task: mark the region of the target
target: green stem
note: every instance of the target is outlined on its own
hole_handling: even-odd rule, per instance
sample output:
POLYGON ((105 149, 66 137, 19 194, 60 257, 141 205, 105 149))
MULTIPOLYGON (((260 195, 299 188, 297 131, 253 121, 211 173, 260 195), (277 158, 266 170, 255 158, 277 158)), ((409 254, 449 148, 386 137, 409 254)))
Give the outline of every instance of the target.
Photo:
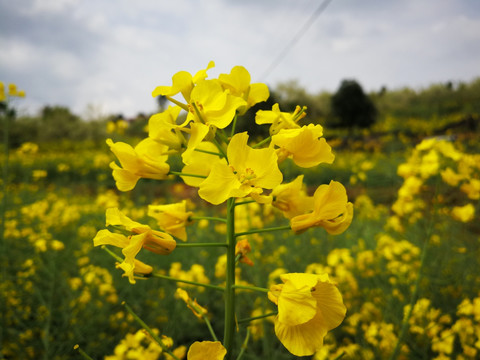
POLYGON ((189 110, 189 109, 187 105, 180 102, 169 96, 165 96, 169 101, 175 104, 180 107, 184 110, 188 112, 189 110))
POLYGON ((195 151, 208 154, 215 155, 219 157, 224 157, 224 155, 223 154, 211 151, 199 149, 195 149, 194 151, 195 151))
POLYGON ((177 249, 179 247, 225 247, 229 246, 225 243, 224 242, 220 243, 177 243, 176 245, 177 249))
MULTIPOLYGON (((152 273, 151 275, 145 276, 147 277, 151 277, 149 276, 160 278, 171 281, 189 284, 192 285, 203 287, 214 289, 220 291, 225 291, 225 288, 220 286, 208 284, 200 283, 193 281, 183 280, 168 276, 157 273, 152 273)), ((117 255, 107 247, 104 245, 101 247, 106 251, 114 258, 119 262, 123 262, 123 259, 117 255)), ((146 277, 139 277, 143 279, 146 277)), ((225 246, 224 242, 222 245, 225 246)), ((177 246, 179 245, 181 244, 177 244, 177 246)))
POLYGON ((247 204, 254 203, 257 201, 253 200, 247 200, 245 201, 236 203, 235 206, 245 205, 247 204))
POLYGON ((229 198, 227 201, 227 242, 228 246, 227 251, 226 277, 225 298, 225 323, 223 344, 227 351, 226 360, 231 360, 234 344, 235 326, 236 328, 235 315, 235 238, 235 224, 234 220, 235 214, 235 198, 229 198))
POLYGON ((240 236, 253 234, 266 232, 270 232, 282 230, 289 230, 291 229, 290 225, 284 225, 286 226, 273 227, 271 228, 255 229, 243 232, 237 233, 235 235, 236 237, 240 237, 240 236))
POLYGON ((206 179, 207 177, 207 176, 195 174, 192 174, 180 172, 174 171, 170 171, 169 174, 181 176, 193 177, 206 179))
POLYGON ((202 315, 202 318, 205 322, 214 341, 218 341, 218 339, 209 320, 207 316, 208 315, 202 315))
POLYGON ((202 308, 199 308, 199 305, 194 301, 192 301, 189 297, 187 304, 197 317, 199 315, 205 322, 214 341, 218 341, 218 339, 209 320, 207 315, 202 308))
POLYGON ((231 137, 233 137, 235 133, 236 126, 238 115, 238 113, 236 113, 233 120, 231 132, 231 137))
POLYGON ((207 220, 218 221, 226 223, 228 221, 225 218, 213 217, 194 216, 191 216, 190 215, 189 220, 207 220))
POLYGON ((152 273, 151 276, 179 283, 184 283, 197 286, 209 288, 220 291, 225 291, 225 288, 220 286, 209 284, 201 283, 193 281, 183 280, 168 276, 157 273, 152 273))
POLYGON ((245 339, 241 347, 241 351, 240 351, 236 360, 240 360, 242 357, 248 346, 248 343, 250 335, 250 329, 247 328, 247 331, 245 339))
POLYGON ((217 129, 216 133, 224 143, 228 144, 229 143, 229 139, 228 137, 223 130, 224 129, 217 129))
POLYGON ((82 350, 78 344, 74 346, 74 350, 77 350, 84 359, 89 360, 93 360, 93 358, 92 358, 82 350))
POLYGON ((241 324, 250 322, 256 320, 263 319, 269 317, 274 316, 278 314, 278 312, 272 312, 266 314, 253 317, 246 318, 238 320, 238 324, 241 324))
POLYGON ((212 142, 215 144, 219 151, 226 160, 227 158, 227 163, 228 161, 228 159, 226 154, 221 145, 217 140, 218 139, 214 138, 213 137, 212 142))
POLYGON ((123 304, 127 310, 134 318, 149 334, 160 346, 164 352, 165 352, 171 356, 176 360, 180 360, 176 355, 172 353, 159 337, 155 334, 149 326, 134 312, 133 311, 129 305, 124 302, 123 303, 123 304))
POLYGON ((256 148, 261 146, 271 140, 271 136, 267 137, 267 138, 252 146, 252 148, 256 148))
POLYGON ((105 245, 103 245, 100 247, 108 253, 119 262, 123 262, 123 259, 116 254, 112 251, 105 245))
POLYGON ((389 360, 395 360, 398 356, 400 352, 402 343, 405 336, 408 330, 409 325, 409 321, 412 315, 414 306, 417 301, 420 287, 420 283, 423 277, 423 268, 424 268, 429 236, 427 236, 424 242, 422 250, 420 266, 417 278, 415 282, 414 289, 411 298, 408 311, 403 321, 400 333, 395 347, 389 360))
POLYGON ((234 288, 239 289, 249 290, 254 291, 266 293, 270 292, 269 291, 269 290, 265 288, 258 287, 246 285, 234 285, 234 288))

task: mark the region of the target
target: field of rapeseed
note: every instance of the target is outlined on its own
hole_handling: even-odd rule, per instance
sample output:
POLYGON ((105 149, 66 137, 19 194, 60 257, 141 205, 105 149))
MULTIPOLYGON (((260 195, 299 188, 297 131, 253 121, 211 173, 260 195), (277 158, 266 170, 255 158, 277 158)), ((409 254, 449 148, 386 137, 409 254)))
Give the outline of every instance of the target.
POLYGON ((266 140, 250 139, 246 133, 235 133, 235 123, 246 109, 269 96, 264 84, 251 84, 247 70, 237 67, 217 80, 205 80, 207 68, 192 76, 184 71, 174 76, 172 86, 161 86, 154 90, 177 105, 151 117, 145 139, 125 139, 118 133, 104 144, 76 144, 74 150, 29 143, 2 153, 2 214, 0 306, 2 359, 224 359, 290 359, 305 356, 315 359, 478 359, 480 348, 480 248, 479 244, 480 152, 478 133, 460 131, 447 137, 411 138, 398 134, 352 140, 336 138, 330 130, 308 122, 308 111, 299 107, 294 113, 282 112, 278 107, 257 113, 256 124, 270 129, 266 140), (182 109, 188 114, 184 123, 176 120, 182 109))

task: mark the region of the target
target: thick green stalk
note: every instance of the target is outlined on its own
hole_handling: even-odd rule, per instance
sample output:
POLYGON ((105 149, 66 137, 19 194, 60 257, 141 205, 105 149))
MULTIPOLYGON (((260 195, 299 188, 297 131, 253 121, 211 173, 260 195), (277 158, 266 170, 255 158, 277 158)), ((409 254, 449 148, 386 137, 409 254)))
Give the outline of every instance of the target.
POLYGON ((228 246, 227 251, 226 277, 225 300, 225 323, 223 344, 227 351, 226 360, 231 360, 233 355, 235 329, 236 325, 235 318, 235 287, 234 289, 235 281, 235 247, 236 243, 235 238, 235 224, 234 220, 235 210, 235 198, 231 198, 227 200, 227 242, 228 246))

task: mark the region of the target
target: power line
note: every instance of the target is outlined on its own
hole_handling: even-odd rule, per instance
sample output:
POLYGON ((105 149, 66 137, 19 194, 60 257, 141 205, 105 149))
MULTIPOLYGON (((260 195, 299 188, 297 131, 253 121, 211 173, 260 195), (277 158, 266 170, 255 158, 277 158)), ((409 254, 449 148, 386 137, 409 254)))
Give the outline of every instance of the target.
POLYGON ((312 14, 310 17, 295 35, 292 39, 283 50, 272 62, 266 70, 261 77, 263 82, 268 76, 282 60, 290 50, 300 39, 303 36, 313 23, 325 10, 331 2, 333 0, 324 0, 316 10, 312 14))

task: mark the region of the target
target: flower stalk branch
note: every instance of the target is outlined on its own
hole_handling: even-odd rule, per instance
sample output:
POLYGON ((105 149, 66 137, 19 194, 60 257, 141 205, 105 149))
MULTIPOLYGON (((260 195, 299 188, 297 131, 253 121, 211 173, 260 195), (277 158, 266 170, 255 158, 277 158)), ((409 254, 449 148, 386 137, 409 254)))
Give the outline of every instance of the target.
POLYGON ((172 353, 157 334, 155 334, 151 328, 135 313, 127 303, 123 302, 123 304, 131 316, 135 319, 138 324, 144 328, 151 337, 159 344, 163 351, 169 355, 174 359, 176 360, 180 360, 176 355, 172 353))
POLYGON ((246 235, 254 234, 258 233, 271 232, 283 230, 289 230, 291 229, 290 225, 284 225, 286 226, 273 227, 271 228, 255 229, 243 232, 237 233, 236 232, 235 236, 238 237, 246 235))

